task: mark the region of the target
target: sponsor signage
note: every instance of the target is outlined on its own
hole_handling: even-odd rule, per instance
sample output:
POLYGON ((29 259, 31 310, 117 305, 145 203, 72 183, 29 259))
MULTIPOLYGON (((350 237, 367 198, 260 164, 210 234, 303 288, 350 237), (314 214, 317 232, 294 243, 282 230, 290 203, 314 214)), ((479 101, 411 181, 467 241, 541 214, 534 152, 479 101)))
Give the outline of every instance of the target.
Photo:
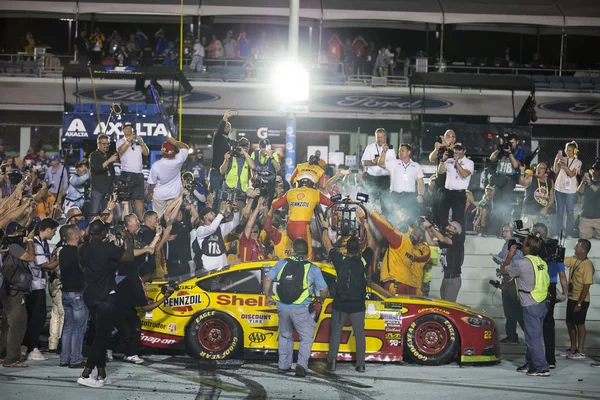
POLYGON ((595 117, 600 117, 600 101, 588 100, 564 101, 556 101, 543 103, 539 105, 542 110, 569 114, 574 115, 583 115, 595 117))
MULTIPOLYGON (((108 102, 146 104, 146 95, 139 91, 132 89, 113 89, 100 89, 95 91, 99 102, 108 102)), ((201 103, 219 100, 220 96, 212 93, 195 90, 182 94, 182 99, 184 103, 201 103)), ((166 105, 173 102, 178 102, 178 91, 165 90, 162 99, 166 105)), ((73 93, 76 98, 80 98, 95 101, 93 90, 81 90, 73 93)))
POLYGON ((294 171, 296 164, 296 124, 294 120, 288 120, 286 131, 286 139, 285 162, 285 178, 289 182, 294 171))
POLYGON ((122 126, 123 122, 131 122, 137 135, 143 137, 146 144, 160 146, 165 141, 168 136, 170 131, 169 124, 162 116, 146 116, 134 114, 122 114, 120 119, 107 122, 109 114, 100 114, 100 118, 95 114, 66 112, 63 113, 62 134, 63 141, 69 141, 74 143, 88 141, 96 141, 98 135, 102 133, 108 135, 110 139, 114 141, 122 137, 122 126))
POLYGON ((153 332, 143 331, 142 329, 141 336, 141 344, 145 346, 159 348, 167 348, 182 341, 182 337, 175 336, 153 332))
POLYGON ((412 99, 408 96, 350 93, 352 94, 339 94, 324 96, 313 100, 317 103, 346 108, 355 108, 367 110, 371 110, 410 111, 410 109, 442 109, 450 107, 453 105, 450 101, 426 97, 424 99, 417 96, 413 97, 412 99))

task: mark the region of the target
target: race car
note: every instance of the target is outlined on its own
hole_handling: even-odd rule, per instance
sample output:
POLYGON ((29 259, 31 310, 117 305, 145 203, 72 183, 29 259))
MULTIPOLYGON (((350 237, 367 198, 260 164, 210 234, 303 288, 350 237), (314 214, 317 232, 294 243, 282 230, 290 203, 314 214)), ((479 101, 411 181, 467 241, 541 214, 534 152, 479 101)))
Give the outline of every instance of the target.
MULTIPOLYGON (((219 360, 259 353, 276 353, 278 342, 278 316, 276 307, 267 305, 262 290, 262 280, 276 261, 263 261, 237 264, 189 278, 179 283, 179 289, 159 307, 150 312, 139 314, 142 321, 142 344, 149 347, 166 348, 184 348, 190 356, 200 359, 219 360)), ((418 364, 437 365, 457 360, 464 362, 494 362, 500 360, 499 343, 494 321, 477 310, 452 302, 416 296, 394 296, 378 285, 370 282, 367 289, 365 323, 366 361, 401 362, 406 353, 418 364)), ((327 358, 333 298, 335 292, 336 272, 332 265, 317 263, 329 287, 329 297, 314 305, 314 317, 317 324, 311 358, 327 358)), ((348 317, 343 330, 337 360, 355 360, 355 340, 348 317)), ((162 298, 161 289, 167 282, 155 282, 146 286, 148 297, 153 301, 162 298)))

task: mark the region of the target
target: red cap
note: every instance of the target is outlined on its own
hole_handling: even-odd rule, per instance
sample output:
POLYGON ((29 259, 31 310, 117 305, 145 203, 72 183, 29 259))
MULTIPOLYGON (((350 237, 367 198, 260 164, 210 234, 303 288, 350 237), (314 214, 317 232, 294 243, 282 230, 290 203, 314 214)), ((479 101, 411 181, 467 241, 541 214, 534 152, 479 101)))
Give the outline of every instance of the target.
POLYGON ((162 145, 162 152, 164 157, 167 158, 174 158, 176 154, 174 145, 170 143, 165 141, 162 145))

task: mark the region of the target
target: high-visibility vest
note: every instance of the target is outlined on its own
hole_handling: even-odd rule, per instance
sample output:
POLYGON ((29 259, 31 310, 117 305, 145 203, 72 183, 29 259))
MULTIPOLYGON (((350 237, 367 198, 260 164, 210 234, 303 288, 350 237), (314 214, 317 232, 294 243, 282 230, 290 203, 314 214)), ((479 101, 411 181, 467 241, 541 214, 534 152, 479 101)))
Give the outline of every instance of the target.
POLYGON ((534 277, 535 281, 533 290, 529 292, 517 288, 518 292, 529 293, 536 302, 540 303, 546 300, 548 293, 548 289, 550 284, 550 280, 547 263, 539 257, 535 256, 528 255, 524 257, 531 261, 533 267, 534 273, 534 277))
POLYGON ((240 172, 238 165, 237 157, 233 157, 230 166, 230 168, 226 176, 225 183, 228 188, 234 188, 241 189, 243 193, 247 192, 248 187, 249 183, 249 168, 248 163, 244 160, 243 165, 240 172))

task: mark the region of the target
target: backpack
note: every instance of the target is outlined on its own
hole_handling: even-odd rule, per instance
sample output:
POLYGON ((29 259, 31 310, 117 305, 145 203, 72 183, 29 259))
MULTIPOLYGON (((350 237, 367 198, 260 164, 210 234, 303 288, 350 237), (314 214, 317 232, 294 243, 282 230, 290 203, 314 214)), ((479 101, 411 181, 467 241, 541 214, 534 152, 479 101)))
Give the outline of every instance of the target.
POLYGON ((277 295, 282 303, 287 304, 294 304, 304 293, 308 291, 308 286, 304 286, 306 277, 310 268, 310 262, 291 259, 288 259, 288 261, 280 271, 278 277, 277 295))
POLYGON ((338 269, 337 282, 337 296, 342 302, 364 301, 366 293, 366 261, 361 257, 353 256, 351 257, 344 257, 343 267, 338 269))
POLYGON ((0 273, 3 277, 3 284, 8 294, 12 294, 9 292, 18 292, 29 293, 31 284, 33 279, 32 274, 27 263, 19 259, 15 259, 13 255, 8 252, 3 259, 0 268, 0 273))

